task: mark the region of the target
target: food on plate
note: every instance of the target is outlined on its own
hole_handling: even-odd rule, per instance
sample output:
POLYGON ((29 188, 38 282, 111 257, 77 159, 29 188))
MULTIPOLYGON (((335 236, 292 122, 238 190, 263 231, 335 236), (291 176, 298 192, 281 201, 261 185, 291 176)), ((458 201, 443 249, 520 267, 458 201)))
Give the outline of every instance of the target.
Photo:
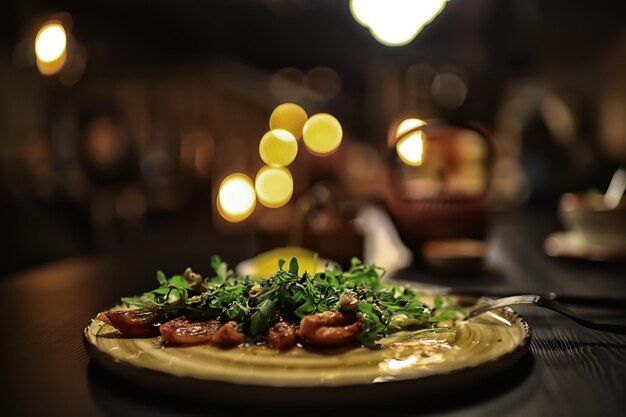
POLYGON ((278 269, 269 279, 262 279, 238 276, 218 257, 212 257, 212 266, 216 275, 204 278, 188 268, 183 275, 177 275, 167 278, 160 270, 156 275, 160 286, 156 289, 138 296, 122 298, 123 308, 117 308, 101 313, 97 318, 117 329, 122 336, 135 338, 161 336, 166 346, 185 346, 206 344, 224 348, 258 344, 279 350, 286 350, 298 346, 318 349, 359 344, 365 347, 374 349, 379 347, 378 340, 401 330, 441 330, 442 323, 465 317, 465 312, 449 299, 435 298, 433 306, 427 306, 411 288, 380 283, 385 270, 374 265, 365 265, 355 258, 347 272, 337 267, 313 274, 307 272, 299 273, 298 259, 292 258, 286 269, 284 260, 278 261, 278 269))

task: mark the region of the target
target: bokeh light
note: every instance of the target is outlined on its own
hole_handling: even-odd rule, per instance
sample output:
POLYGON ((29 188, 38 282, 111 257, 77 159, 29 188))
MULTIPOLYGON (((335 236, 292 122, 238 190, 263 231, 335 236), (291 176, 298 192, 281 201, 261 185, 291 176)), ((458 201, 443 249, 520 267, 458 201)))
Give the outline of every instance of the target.
POLYGON ((36 64, 41 74, 46 75, 51 75, 60 71, 63 67, 67 58, 67 36, 63 25, 55 21, 46 23, 39 31, 35 39, 35 46, 36 64))
POLYGON ((418 128, 427 124, 423 120, 415 118, 410 118, 402 121, 398 126, 396 130, 396 137, 400 137, 411 130, 418 128))
POLYGON ((48 23, 41 28, 36 37, 35 42, 35 52, 38 60, 44 63, 49 63, 58 59, 66 52, 67 38, 65 30, 60 23, 48 23))
POLYGON ((401 138, 396 144, 396 151, 401 160, 408 165, 413 166, 419 166, 423 163, 424 145, 424 136, 422 131, 417 129, 427 124, 422 120, 414 118, 403 120, 398 126, 396 132, 396 138, 401 138))
POLYGON ((283 129, 274 129, 267 132, 262 138, 259 144, 259 153, 261 158, 265 164, 276 167, 281 167, 288 166, 296 157, 298 149, 297 141, 292 133, 283 129))
POLYGON ((258 171, 255 181, 255 186, 258 199, 261 204, 270 208, 277 208, 282 206, 289 202, 293 193, 293 189, 294 185, 292 176, 290 172, 287 168, 280 168, 265 166, 258 171))
POLYGON ((53 75, 59 72, 64 66, 66 62, 66 54, 62 54, 60 58, 54 61, 50 62, 44 62, 36 59, 36 63, 37 67, 41 74, 46 76, 53 75))
POLYGON ((305 110, 296 104, 292 103, 283 103, 274 109, 270 117, 269 125, 271 129, 283 129, 288 131, 297 139, 301 139, 304 125, 306 123, 308 116, 305 110))
POLYGON ((423 152, 423 139, 422 132, 417 132, 400 140, 396 145, 396 149, 400 159, 408 165, 413 166, 419 166, 422 164, 423 152))
POLYGON ((445 7, 447 0, 387 0, 383 1, 377 0, 351 0, 350 7, 353 17, 362 25, 369 28, 372 35, 381 43, 388 46, 400 46, 405 45, 412 41, 422 29, 436 17, 445 7))
POLYGON ((378 9, 376 3, 370 0, 350 0, 350 9, 353 16, 358 23, 365 27, 370 27, 371 22, 375 21, 375 14, 378 9))
POLYGON ((307 148, 313 152, 319 154, 327 154, 336 150, 342 141, 343 133, 341 125, 336 118, 329 114, 324 113, 320 113, 313 116, 305 123, 303 131, 303 140, 307 148))
POLYGON ((253 182, 249 177, 241 173, 234 173, 226 177, 222 182, 219 189, 217 199, 217 210, 224 219, 230 222, 239 222, 245 220, 253 211, 256 205, 256 195, 253 182))

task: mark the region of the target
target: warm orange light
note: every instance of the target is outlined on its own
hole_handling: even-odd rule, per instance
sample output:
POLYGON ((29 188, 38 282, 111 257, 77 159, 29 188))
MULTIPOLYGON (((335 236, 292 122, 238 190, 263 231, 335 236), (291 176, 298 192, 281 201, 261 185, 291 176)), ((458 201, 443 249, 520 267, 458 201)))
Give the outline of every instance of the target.
POLYGON ((226 177, 222 182, 219 189, 217 199, 217 209, 221 216, 226 220, 232 222, 239 222, 245 220, 253 211, 256 205, 256 196, 254 186, 251 179, 246 175, 239 173, 235 173, 226 177))
POLYGON ((38 69, 42 75, 51 75, 55 74, 61 70, 65 64, 66 60, 66 54, 63 54, 59 59, 51 62, 45 62, 38 60, 36 62, 38 69))
POLYGON ((419 166, 422 164, 423 150, 423 139, 422 132, 416 132, 402 139, 396 144, 396 148, 398 155, 402 161, 411 166, 419 166))
POLYGON ((58 23, 49 23, 42 27, 36 36, 35 45, 35 50, 37 57, 40 61, 48 63, 57 60, 65 52, 67 41, 66 33, 62 25, 58 23))
POLYGON ((283 206, 290 200, 293 193, 293 189, 294 185, 292 176, 290 172, 287 168, 279 168, 264 166, 259 171, 255 180, 255 186, 258 199, 260 203, 269 208, 277 208, 283 206))
POLYGON ((410 118, 402 121, 398 126, 396 130, 396 137, 399 137, 409 131, 425 125, 427 124, 423 120, 415 118, 410 118))
POLYGON ((43 26, 38 33, 35 40, 35 52, 37 60, 37 66, 41 73, 45 75, 50 75, 59 71, 65 63, 67 55, 67 36, 64 28, 60 23, 50 22, 43 26))
POLYGON ((408 165, 413 166, 419 166, 423 163, 424 143, 424 136, 422 130, 414 130, 426 124, 423 120, 412 118, 403 121, 399 124, 396 133, 396 138, 401 138, 396 144, 396 151, 401 160, 408 165))

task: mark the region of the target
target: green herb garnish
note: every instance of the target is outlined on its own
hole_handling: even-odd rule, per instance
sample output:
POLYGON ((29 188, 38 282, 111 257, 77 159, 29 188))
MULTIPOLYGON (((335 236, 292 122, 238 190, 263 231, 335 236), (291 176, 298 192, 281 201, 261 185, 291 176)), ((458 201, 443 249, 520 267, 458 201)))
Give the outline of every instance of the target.
POLYGON ((292 257, 286 270, 284 260, 279 260, 277 273, 265 280, 236 276, 219 257, 212 257, 211 263, 215 276, 204 278, 200 287, 190 285, 185 276, 178 275, 167 278, 160 270, 156 276, 161 287, 137 297, 122 297, 122 302, 128 306, 139 307, 155 306, 170 315, 185 315, 190 321, 216 319, 225 322, 232 320, 239 322, 238 330, 244 332, 251 343, 263 342, 270 327, 281 319, 297 325, 301 319, 309 315, 331 310, 353 311, 361 322, 360 343, 365 347, 376 348, 378 340, 400 330, 436 329, 440 322, 464 317, 466 313, 447 298, 435 297, 433 309, 421 301, 418 293, 410 288, 380 284, 385 270, 374 265, 366 266, 357 258, 352 259, 351 266, 346 272, 336 267, 313 275, 306 272, 300 274, 297 259, 292 257))

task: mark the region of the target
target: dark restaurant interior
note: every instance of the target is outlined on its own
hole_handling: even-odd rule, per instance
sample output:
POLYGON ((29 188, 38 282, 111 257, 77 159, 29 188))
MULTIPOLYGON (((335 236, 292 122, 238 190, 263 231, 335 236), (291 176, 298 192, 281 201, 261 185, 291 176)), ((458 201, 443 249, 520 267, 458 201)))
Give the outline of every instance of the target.
MULTIPOLYGON (((385 267, 388 278, 413 282, 424 287, 489 296, 539 294, 573 301, 572 310, 592 321, 626 325, 626 57, 626 2, 614 0, 192 0, 68 1, 10 0, 0 3, 0 123, 0 305, 6 316, 24 311, 24 335, 1 337, 2 369, 8 372, 13 400, 2 405, 10 415, 74 415, 198 415, 212 412, 193 402, 178 406, 100 366, 83 351, 83 326, 100 311, 119 302, 120 297, 153 289, 156 269, 173 276, 188 268, 210 277, 212 255, 218 255, 240 274, 276 270, 276 259, 300 254, 304 263, 326 260, 347 270, 353 257, 385 267), (27 400, 31 388, 45 392, 40 403, 27 400), (304 113, 296 134, 286 127, 304 113), (56 387, 61 378, 70 389, 56 387)), ((455 399, 398 409, 401 415, 559 415, 623 415, 626 380, 626 336, 586 328, 556 313, 523 305, 515 308, 528 320, 533 332, 524 356, 511 367, 508 376, 497 375, 454 395, 455 399)), ((232 414, 228 406, 213 414, 232 414)))

